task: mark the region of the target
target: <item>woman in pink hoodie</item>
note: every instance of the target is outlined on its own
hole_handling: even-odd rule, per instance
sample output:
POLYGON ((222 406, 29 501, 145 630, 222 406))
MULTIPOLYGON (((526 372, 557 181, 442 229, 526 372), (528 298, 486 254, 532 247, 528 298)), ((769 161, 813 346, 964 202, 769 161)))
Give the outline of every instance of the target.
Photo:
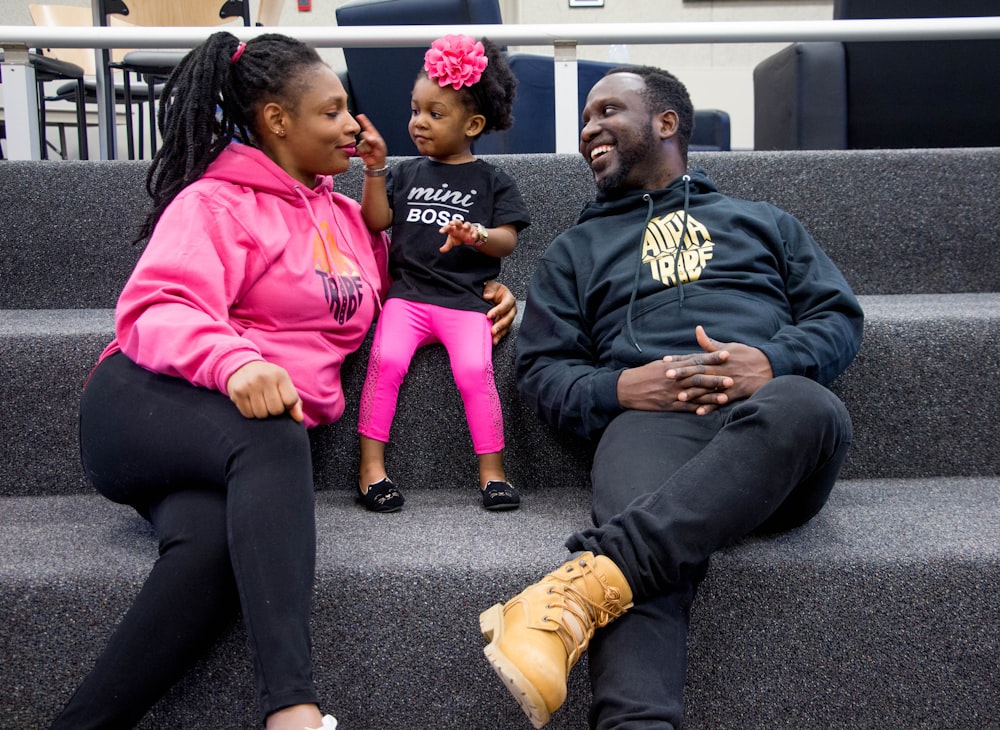
MULTIPOLYGON (((132 506, 153 524, 159 543, 159 559, 98 661, 52 728, 133 727, 241 611, 253 659, 260 716, 267 729, 335 727, 335 719, 321 714, 313 680, 309 628, 315 557, 314 489, 307 428, 337 420, 345 408, 340 376, 343 359, 363 342, 386 289, 386 236, 369 232, 356 202, 333 191, 332 176, 348 169, 360 127, 348 111, 346 93, 337 76, 308 45, 270 33, 242 43, 230 33, 216 33, 184 59, 164 88, 159 117, 165 141, 151 163, 147 184, 154 206, 139 237, 149 241, 117 304, 115 338, 106 348, 83 393, 80 418, 82 460, 90 481, 107 498, 132 506)), ((484 295, 498 304, 491 313, 497 334, 506 332, 513 318, 513 296, 492 282, 484 295)))

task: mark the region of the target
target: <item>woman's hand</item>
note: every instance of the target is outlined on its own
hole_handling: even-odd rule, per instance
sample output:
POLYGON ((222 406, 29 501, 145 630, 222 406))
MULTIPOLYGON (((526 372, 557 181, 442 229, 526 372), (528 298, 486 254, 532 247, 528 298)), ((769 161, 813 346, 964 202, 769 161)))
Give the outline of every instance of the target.
POLYGON ((487 312, 487 316, 493 323, 491 330, 493 337, 493 345, 498 344, 501 339, 508 334, 516 316, 516 299, 510 290, 505 285, 493 280, 485 283, 483 294, 484 299, 494 302, 495 306, 487 312))
POLYGON ((287 413, 295 421, 301 423, 304 419, 302 402, 287 371, 279 366, 265 361, 254 361, 241 367, 232 374, 227 382, 227 390, 231 399, 244 417, 262 419, 287 413))

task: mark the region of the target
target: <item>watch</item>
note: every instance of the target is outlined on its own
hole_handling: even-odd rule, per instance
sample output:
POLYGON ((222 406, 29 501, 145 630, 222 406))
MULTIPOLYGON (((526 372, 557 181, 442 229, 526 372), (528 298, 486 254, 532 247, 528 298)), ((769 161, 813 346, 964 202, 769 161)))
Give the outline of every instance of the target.
POLYGON ((489 234, 488 230, 480 223, 472 224, 476 231, 476 238, 473 246, 478 249, 488 242, 489 234))

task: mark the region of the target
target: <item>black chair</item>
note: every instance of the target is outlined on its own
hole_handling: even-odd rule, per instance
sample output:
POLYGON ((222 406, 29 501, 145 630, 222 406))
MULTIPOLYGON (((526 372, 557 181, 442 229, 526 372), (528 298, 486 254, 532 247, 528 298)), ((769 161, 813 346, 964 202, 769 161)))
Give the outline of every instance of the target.
MULTIPOLYGON (((762 62, 754 69, 754 147, 759 150, 969 147, 1000 146, 1000 40, 809 42, 792 44, 762 62)), ((834 0, 834 19, 969 17, 1000 15, 1000 1, 984 0, 834 0)))
MULTIPOLYGON (((104 25, 111 24, 114 17, 119 23, 146 27, 195 26, 223 25, 239 18, 244 26, 251 26, 249 0, 217 0, 211 2, 197 0, 101 0, 101 17, 104 25)), ((118 63, 107 62, 109 67, 124 71, 123 88, 124 101, 129 106, 137 96, 148 106, 150 155, 155 154, 157 146, 156 117, 156 101, 163 83, 189 50, 136 50, 125 54, 118 63), (133 73, 146 85, 141 92, 130 81, 133 73)), ((126 118, 129 157, 134 158, 132 119, 130 114, 126 118)), ((144 147, 140 131, 138 156, 143 157, 144 147)))
MULTIPOLYGON (((79 155, 81 159, 88 159, 87 117, 86 113, 85 70, 78 65, 46 56, 36 52, 29 52, 28 57, 35 74, 38 105, 37 112, 39 136, 41 144, 41 159, 48 159, 49 144, 46 136, 47 121, 46 102, 58 98, 46 95, 45 84, 54 81, 67 81, 69 87, 73 89, 72 100, 75 104, 79 155)), ((67 148, 64 129, 60 124, 60 147, 58 151, 62 159, 67 158, 67 148)), ((5 60, 4 52, 0 49, 0 64, 5 60)))
MULTIPOLYGON (((58 86, 54 92, 45 97, 45 101, 64 101, 75 104, 94 105, 98 103, 95 54, 92 48, 40 49, 51 61, 54 56, 60 61, 71 63, 79 67, 83 72, 82 83, 74 76, 72 80, 58 86)), ((29 4, 29 12, 35 25, 53 27, 91 27, 93 23, 92 11, 88 7, 43 3, 29 4)), ((109 76, 114 106, 125 105, 130 157, 133 157, 132 110, 133 104, 138 107, 140 129, 143 123, 143 111, 146 100, 144 91, 129 98, 122 82, 112 84, 109 76)))
MULTIPOLYGON (((378 128, 393 155, 416 155, 417 151, 408 134, 409 102, 413 82, 423 64, 425 48, 415 47, 344 48, 348 89, 355 111, 367 114, 378 128)), ((555 150, 554 60, 548 56, 517 53, 506 57, 519 83, 513 109, 515 122, 511 130, 483 135, 474 145, 475 154, 550 152, 555 150)), ((350 26, 439 24, 443 25, 500 24, 502 20, 498 0, 352 0, 336 10, 338 26, 350 26)), ((730 149, 730 126, 728 113, 715 110, 698 111, 692 149, 730 149)), ((581 107, 591 87, 608 69, 619 64, 582 60, 578 64, 578 91, 581 107)))
MULTIPOLYGON (((410 113, 410 97, 414 81, 423 65, 424 47, 379 47, 375 48, 344 48, 347 69, 346 80, 354 112, 367 114, 380 131, 392 155, 418 155, 407 130, 410 113)), ((502 20, 498 0, 353 0, 335 10, 338 26, 407 25, 439 25, 500 24, 502 20)))

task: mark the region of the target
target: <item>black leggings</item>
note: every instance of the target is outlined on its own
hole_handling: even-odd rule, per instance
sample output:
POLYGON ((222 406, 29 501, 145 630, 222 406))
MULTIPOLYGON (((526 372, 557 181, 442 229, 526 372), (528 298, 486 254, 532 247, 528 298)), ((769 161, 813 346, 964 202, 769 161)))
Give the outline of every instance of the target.
POLYGON ((314 495, 309 441, 305 428, 286 416, 261 420, 244 418, 226 396, 179 379, 151 373, 117 353, 97 366, 83 394, 80 417, 81 454, 85 471, 96 488, 109 499, 132 506, 153 524, 159 543, 159 557, 142 588, 91 671, 54 724, 52 728, 132 728, 165 691, 193 665, 242 612, 254 665, 260 719, 285 706, 318 702, 313 681, 309 625, 315 561, 314 495))

